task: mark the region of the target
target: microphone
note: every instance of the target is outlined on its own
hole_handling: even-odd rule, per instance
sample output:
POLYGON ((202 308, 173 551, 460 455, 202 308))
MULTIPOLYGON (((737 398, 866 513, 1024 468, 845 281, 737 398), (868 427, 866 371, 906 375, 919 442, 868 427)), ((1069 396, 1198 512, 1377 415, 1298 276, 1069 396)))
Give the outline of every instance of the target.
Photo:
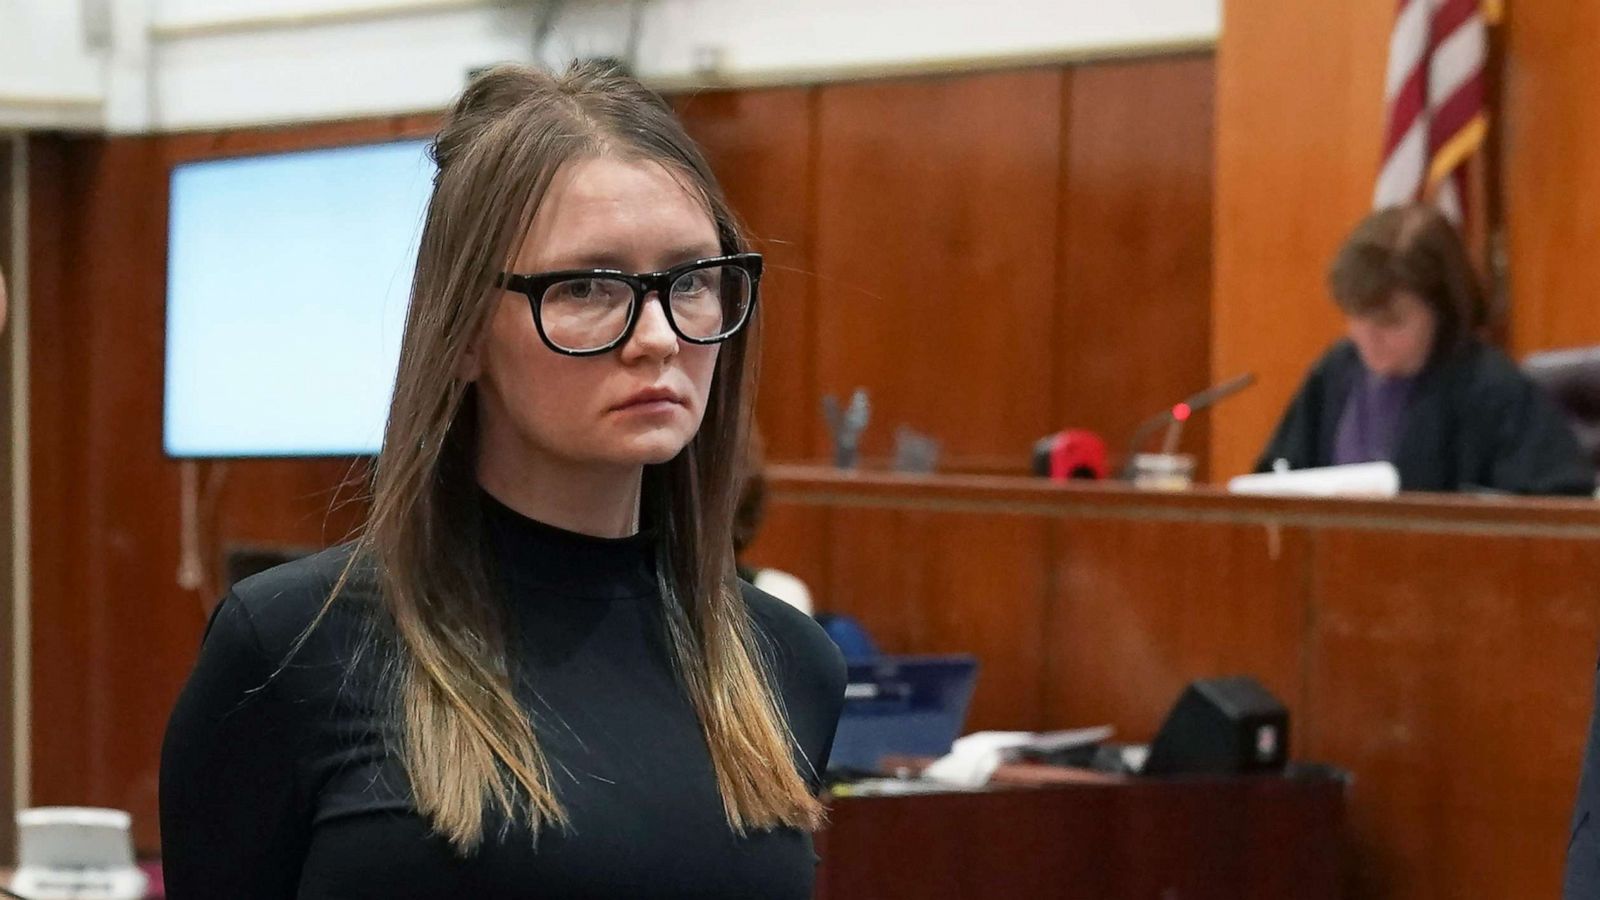
POLYGON ((1197 412, 1201 411, 1253 385, 1257 381, 1255 373, 1245 373, 1201 391, 1158 413, 1145 420, 1135 431, 1129 446, 1129 451, 1118 476, 1125 480, 1130 477, 1134 457, 1143 443, 1158 430, 1164 427, 1170 427, 1164 451, 1169 454, 1176 451, 1179 433, 1183 424, 1197 412))

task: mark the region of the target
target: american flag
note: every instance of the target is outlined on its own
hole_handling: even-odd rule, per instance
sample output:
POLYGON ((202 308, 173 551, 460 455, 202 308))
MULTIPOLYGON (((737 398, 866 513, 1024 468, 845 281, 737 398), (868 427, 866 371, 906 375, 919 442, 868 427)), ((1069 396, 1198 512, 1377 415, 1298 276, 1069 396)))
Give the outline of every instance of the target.
POLYGON ((1374 196, 1375 208, 1430 200, 1459 225, 1465 216, 1467 199, 1466 164, 1485 143, 1488 131, 1485 78, 1488 56, 1488 25, 1500 18, 1500 0, 1400 0, 1390 44, 1386 84, 1387 116, 1383 161, 1374 196))

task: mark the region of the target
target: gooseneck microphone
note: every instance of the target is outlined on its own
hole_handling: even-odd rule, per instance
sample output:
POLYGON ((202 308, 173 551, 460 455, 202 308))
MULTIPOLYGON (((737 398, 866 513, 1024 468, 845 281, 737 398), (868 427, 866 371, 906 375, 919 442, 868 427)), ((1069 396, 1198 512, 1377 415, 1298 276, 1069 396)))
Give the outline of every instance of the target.
POLYGON ((1134 457, 1146 440, 1162 427, 1170 427, 1165 452, 1171 453, 1176 450, 1178 430, 1195 413, 1205 409, 1247 388, 1256 382, 1256 374, 1245 373, 1201 391, 1145 420, 1135 431, 1129 446, 1129 451, 1118 475, 1125 480, 1130 477, 1134 457))

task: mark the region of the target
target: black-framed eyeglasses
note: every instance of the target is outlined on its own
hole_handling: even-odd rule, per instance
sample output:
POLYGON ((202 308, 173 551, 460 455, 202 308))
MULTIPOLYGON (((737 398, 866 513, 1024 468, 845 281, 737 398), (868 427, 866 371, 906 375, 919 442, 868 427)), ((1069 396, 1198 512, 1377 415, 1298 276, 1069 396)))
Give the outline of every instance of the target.
POLYGON ((659 296, 670 328, 682 339, 695 345, 718 344, 735 334, 747 323, 756 302, 763 261, 759 253, 742 253, 690 261, 661 272, 634 274, 608 269, 565 270, 535 274, 501 273, 496 285, 525 295, 529 299, 537 331, 545 344, 558 353, 576 357, 603 354, 625 343, 633 333, 648 294, 659 296))

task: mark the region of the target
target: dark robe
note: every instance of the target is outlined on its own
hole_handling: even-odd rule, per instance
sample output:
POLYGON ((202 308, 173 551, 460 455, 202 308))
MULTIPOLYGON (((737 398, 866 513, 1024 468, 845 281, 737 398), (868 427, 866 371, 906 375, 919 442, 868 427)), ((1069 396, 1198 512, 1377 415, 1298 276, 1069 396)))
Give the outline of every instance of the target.
MULTIPOLYGON (((1499 350, 1475 340, 1433 362, 1420 374, 1400 424, 1391 460, 1399 472, 1401 488, 1408 491, 1500 491, 1524 494, 1590 495, 1596 490, 1595 469, 1581 449, 1568 421, 1552 401, 1499 350)), ((1336 432, 1344 406, 1363 369, 1354 345, 1346 339, 1335 345, 1314 367, 1293 400, 1257 464, 1257 471, 1269 471, 1280 457, 1295 469, 1332 465, 1336 432)))

